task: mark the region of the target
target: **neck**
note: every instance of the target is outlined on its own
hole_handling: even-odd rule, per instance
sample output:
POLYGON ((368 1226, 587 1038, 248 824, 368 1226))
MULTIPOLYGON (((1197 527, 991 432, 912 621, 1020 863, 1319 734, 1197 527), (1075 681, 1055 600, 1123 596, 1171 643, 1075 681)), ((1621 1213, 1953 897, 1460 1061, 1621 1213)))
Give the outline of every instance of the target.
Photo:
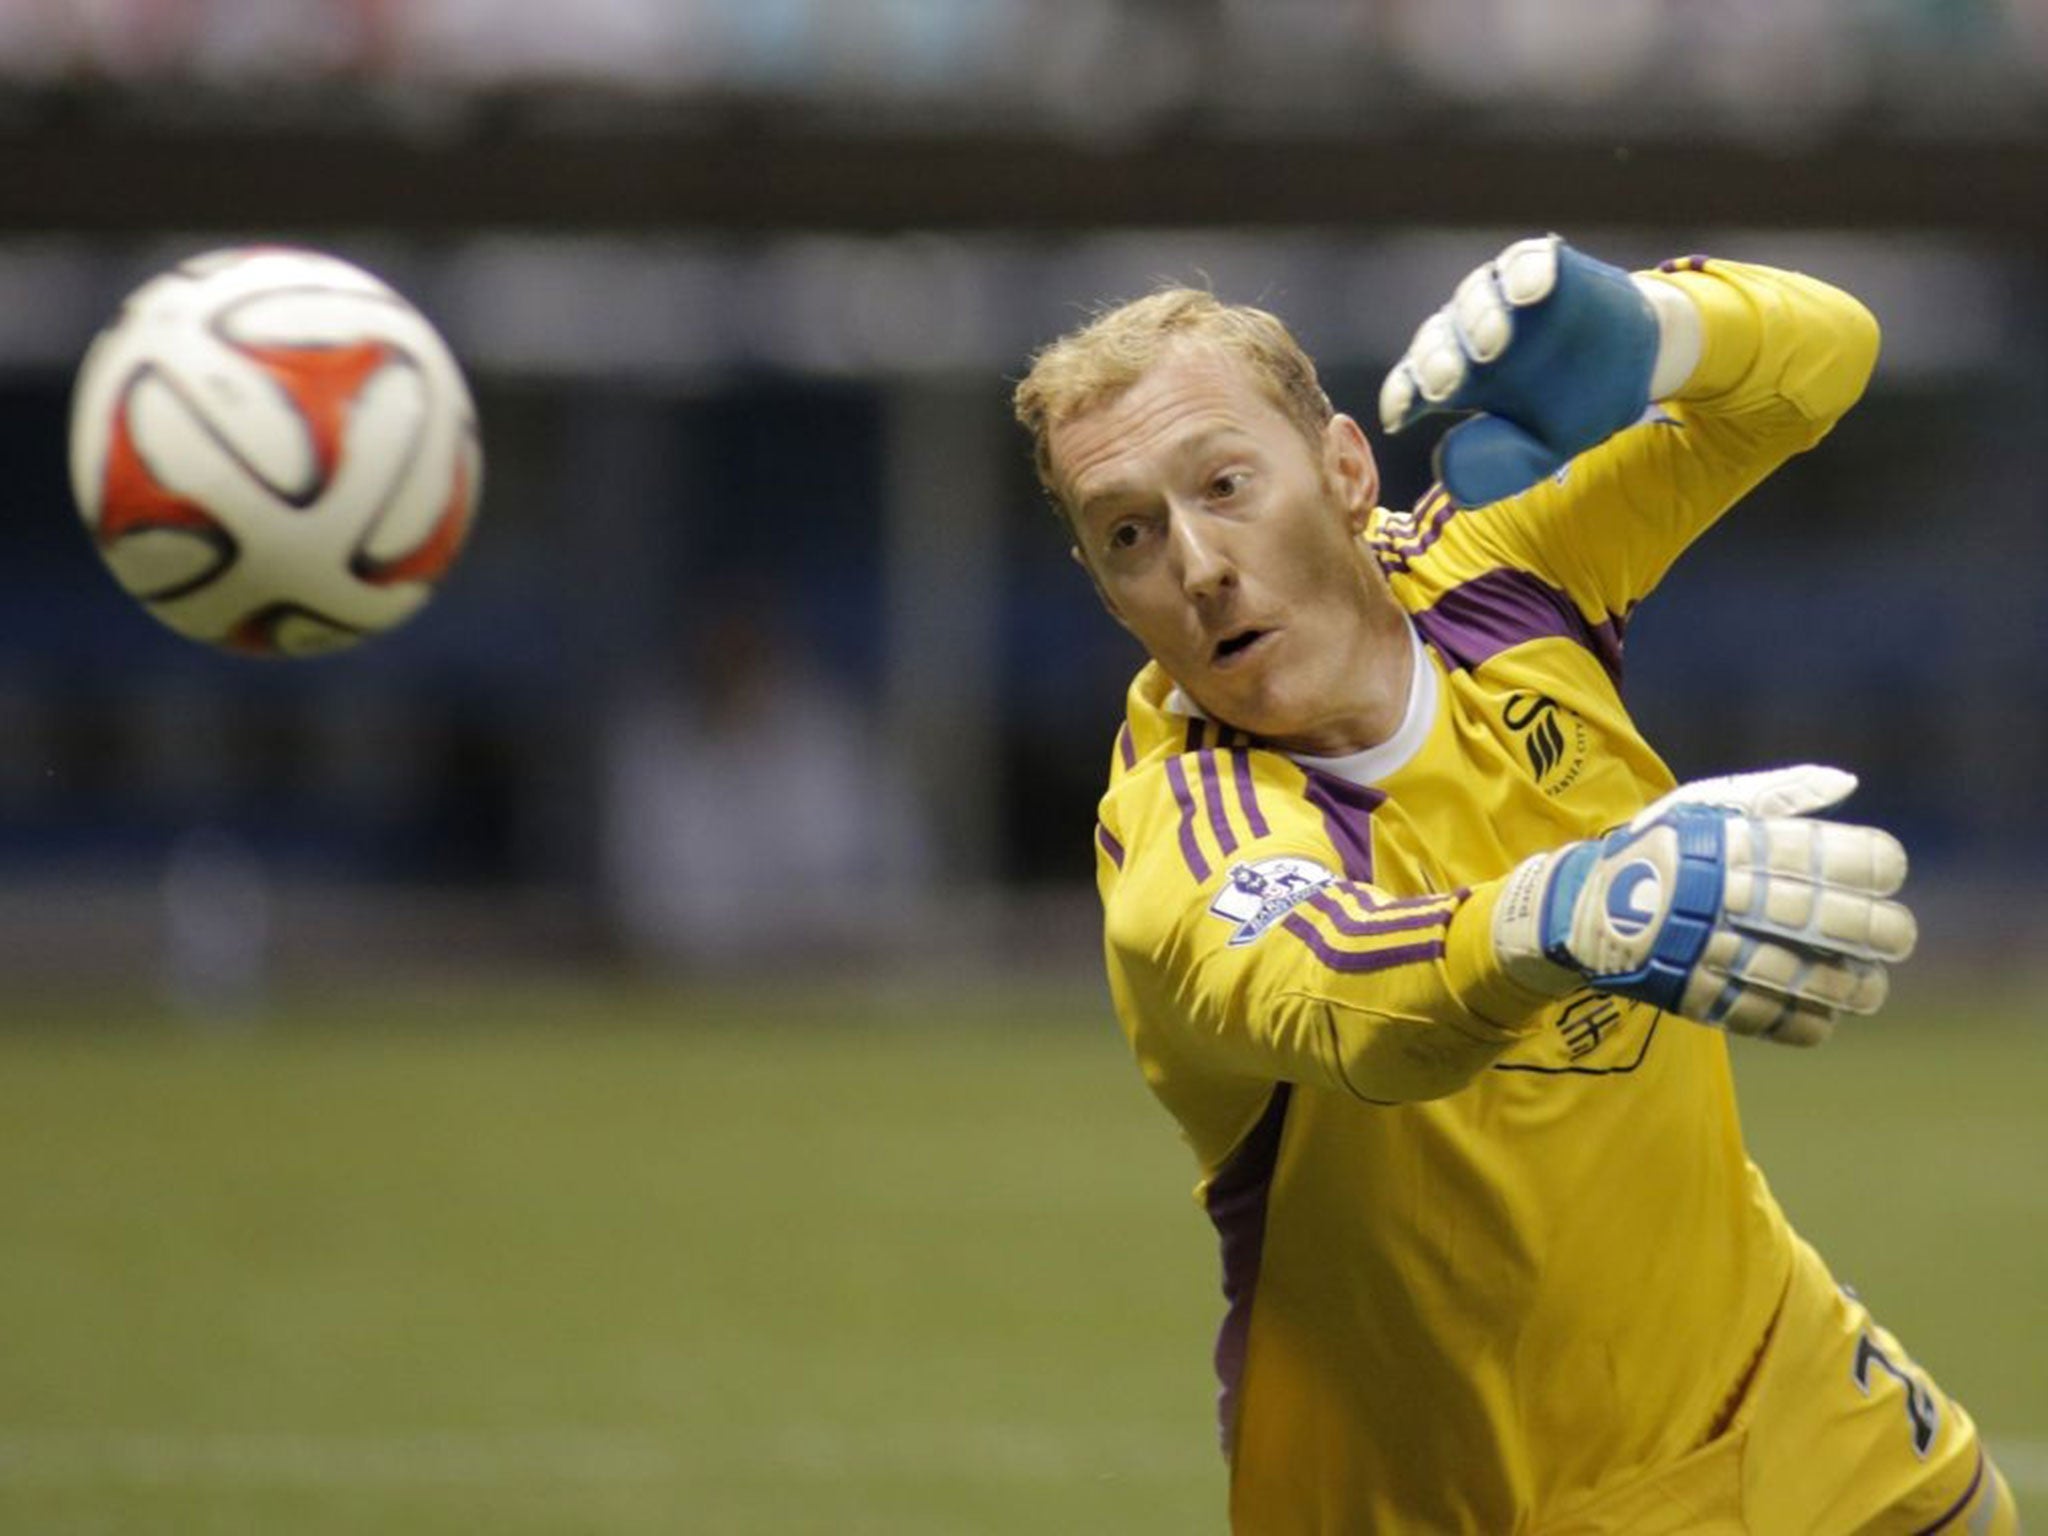
POLYGON ((1360 663, 1353 674, 1354 686, 1340 710, 1300 733, 1273 739, 1273 745, 1286 752, 1316 757, 1342 757, 1370 749, 1394 737, 1406 716, 1413 684, 1413 645, 1405 612, 1390 599, 1372 604, 1363 630, 1360 663))

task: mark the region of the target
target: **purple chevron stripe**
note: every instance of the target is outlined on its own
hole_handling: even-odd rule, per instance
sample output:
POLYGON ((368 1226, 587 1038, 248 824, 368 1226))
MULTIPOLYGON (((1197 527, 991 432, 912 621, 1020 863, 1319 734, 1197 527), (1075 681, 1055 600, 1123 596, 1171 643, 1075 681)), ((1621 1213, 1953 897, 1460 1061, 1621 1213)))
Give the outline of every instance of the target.
POLYGON ((1365 951, 1347 951, 1336 948, 1299 912, 1284 917, 1281 926, 1300 940, 1331 970, 1353 974, 1371 973, 1438 958, 1446 952, 1443 938, 1365 951))
POLYGON ((1406 537, 1388 536, 1378 542, 1377 553, 1382 567, 1392 574, 1408 570, 1414 560, 1427 552, 1442 536, 1448 524, 1461 510, 1440 486, 1433 486, 1414 507, 1415 531, 1406 537))
POLYGON ((1305 796, 1322 814, 1326 831, 1343 860, 1345 874, 1351 879, 1369 883, 1373 876, 1373 864, 1370 817, 1385 797, 1383 793, 1315 770, 1307 770, 1305 796))
POLYGON ((1256 840, 1270 835, 1270 828, 1263 815, 1257 797, 1256 785, 1252 770, 1249 750, 1232 751, 1233 773, 1239 806, 1251 834, 1256 840))
POLYGON ((1395 533, 1390 535, 1388 543, 1399 546, 1413 545, 1427 538, 1431 527, 1436 526, 1455 508, 1442 484, 1432 484, 1410 509, 1408 520, 1411 531, 1406 534, 1395 533))
POLYGON ((1204 750, 1199 753, 1200 770, 1204 801, 1208 810, 1210 823, 1221 855, 1227 858, 1237 850, 1238 840, 1230 823, 1222 795, 1215 750, 1204 750))
POLYGON ((1552 637, 1570 639, 1590 651, 1618 687, 1621 679, 1623 619, 1611 614, 1597 625, 1589 622, 1568 595, 1532 573, 1511 567, 1500 567, 1450 589, 1431 606, 1412 615, 1417 627, 1427 641, 1454 666, 1471 671, 1502 651, 1533 640, 1552 637))
POLYGON ((1688 272, 1705 272, 1710 257, 1699 254, 1692 254, 1684 257, 1670 259, 1659 264, 1658 271, 1665 273, 1688 272))
POLYGON ((1134 738, 1130 725, 1127 720, 1120 729, 1117 740, 1117 747, 1123 766, 1127 770, 1135 766, 1136 756, 1134 738))
POLYGON ((1277 1164, 1291 1093, 1291 1084, 1276 1084, 1260 1118, 1205 1189, 1205 1206, 1220 1240, 1226 1313, 1215 1344, 1214 1363, 1219 1382, 1218 1410, 1219 1428, 1226 1456, 1232 1448, 1253 1303, 1261 1268, 1269 1193, 1277 1164))
POLYGON ((1211 867, 1201 851, 1195 832, 1196 807, 1180 757, 1171 757, 1166 762, 1167 776, 1181 813, 1178 832, 1181 852, 1190 871, 1198 882, 1205 882, 1211 874, 1211 867))
POLYGON ((1096 827, 1096 837, 1099 845, 1115 866, 1121 869, 1125 861, 1125 851, 1121 843, 1110 833, 1106 827, 1098 823, 1096 827))
POLYGON ((1426 908, 1445 908, 1456 900, 1451 894, 1438 892, 1409 897, 1387 897, 1377 894, 1373 888, 1347 881, 1335 883, 1325 888, 1329 896, 1349 901, 1362 915, 1418 910, 1426 908))
POLYGON ((1437 898, 1429 898, 1427 906, 1421 901, 1392 902, 1376 904, 1367 899, 1365 904, 1376 908, 1375 915, 1362 917, 1350 913, 1325 890, 1319 890, 1307 897, 1307 903, 1329 918, 1334 932, 1345 937, 1377 937, 1396 932, 1424 930, 1434 927, 1447 927, 1452 914, 1437 898))

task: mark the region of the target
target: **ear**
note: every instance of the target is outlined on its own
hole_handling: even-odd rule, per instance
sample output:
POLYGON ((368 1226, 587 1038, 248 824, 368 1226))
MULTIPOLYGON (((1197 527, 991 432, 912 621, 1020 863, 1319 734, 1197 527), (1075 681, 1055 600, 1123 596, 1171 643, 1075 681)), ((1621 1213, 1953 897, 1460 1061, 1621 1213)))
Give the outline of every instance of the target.
POLYGON ((1377 466, 1368 441, 1356 420, 1349 415, 1336 414, 1325 428, 1323 442, 1323 467, 1326 478, 1336 493, 1353 531, 1362 531, 1376 509, 1380 486, 1377 466))
POLYGON ((1120 611, 1109 596, 1078 546, 1070 546, 1069 556, 1086 574, 1099 600, 1111 618, 1124 627, 1129 628, 1120 611))

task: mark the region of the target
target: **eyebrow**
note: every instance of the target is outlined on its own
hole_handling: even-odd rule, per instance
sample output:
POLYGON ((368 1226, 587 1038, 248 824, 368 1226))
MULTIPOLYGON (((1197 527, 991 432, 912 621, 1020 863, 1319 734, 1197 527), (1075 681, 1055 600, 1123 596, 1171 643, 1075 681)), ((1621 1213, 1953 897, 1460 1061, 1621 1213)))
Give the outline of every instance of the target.
MULTIPOLYGON (((1075 505, 1076 524, 1089 520, 1091 513, 1099 515, 1102 509, 1140 501, 1146 495, 1141 489, 1127 482, 1116 482, 1099 489, 1075 505)), ((1242 428, 1232 425, 1218 425, 1204 429, 1171 450, 1168 459, 1175 463, 1207 456, 1220 439, 1245 435, 1242 428)))

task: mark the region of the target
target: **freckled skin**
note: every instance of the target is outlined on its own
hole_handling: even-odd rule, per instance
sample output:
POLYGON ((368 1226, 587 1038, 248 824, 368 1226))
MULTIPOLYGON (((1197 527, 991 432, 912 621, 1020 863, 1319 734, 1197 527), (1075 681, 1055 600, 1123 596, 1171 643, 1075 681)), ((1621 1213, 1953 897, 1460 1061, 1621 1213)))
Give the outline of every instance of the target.
POLYGON ((1363 432, 1350 416, 1335 415, 1314 444, 1263 390, 1243 363, 1210 344, 1183 341, 1127 390, 1052 429, 1051 460, 1076 539, 1074 551, 1109 611, 1207 714, 1288 750, 1326 756, 1361 750, 1391 737, 1405 710, 1412 663, 1405 619, 1359 537, 1376 504, 1377 470, 1363 432), (1257 638, 1239 651, 1218 646, 1249 634, 1257 638))

